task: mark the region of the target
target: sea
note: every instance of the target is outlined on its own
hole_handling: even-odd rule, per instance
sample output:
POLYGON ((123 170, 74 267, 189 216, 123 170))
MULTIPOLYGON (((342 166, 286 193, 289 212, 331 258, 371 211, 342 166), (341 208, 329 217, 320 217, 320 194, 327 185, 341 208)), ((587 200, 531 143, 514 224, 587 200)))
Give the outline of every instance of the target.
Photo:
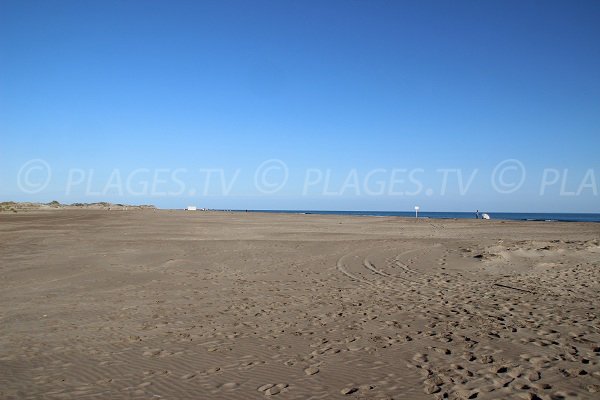
MULTIPOLYGON (((596 213, 521 213, 499 212, 485 212, 491 219, 502 220, 529 221, 548 221, 571 222, 595 222, 600 223, 600 214, 596 213)), ((336 215, 367 216, 375 216, 386 217, 390 216, 407 217, 415 217, 415 211, 329 211, 307 210, 248 210, 246 211, 250 212, 308 214, 336 215)), ((437 212, 419 211, 418 218, 453 219, 475 219, 476 215, 475 212, 437 212)), ((245 212, 246 210, 229 210, 227 211, 240 211, 245 212)))

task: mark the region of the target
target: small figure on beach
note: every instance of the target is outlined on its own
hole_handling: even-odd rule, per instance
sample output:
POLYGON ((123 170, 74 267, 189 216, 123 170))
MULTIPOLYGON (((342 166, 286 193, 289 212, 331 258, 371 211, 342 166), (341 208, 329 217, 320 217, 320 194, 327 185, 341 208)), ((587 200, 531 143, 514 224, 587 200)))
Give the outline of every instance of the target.
POLYGON ((476 210, 475 217, 476 219, 480 219, 480 217, 479 210, 476 210))

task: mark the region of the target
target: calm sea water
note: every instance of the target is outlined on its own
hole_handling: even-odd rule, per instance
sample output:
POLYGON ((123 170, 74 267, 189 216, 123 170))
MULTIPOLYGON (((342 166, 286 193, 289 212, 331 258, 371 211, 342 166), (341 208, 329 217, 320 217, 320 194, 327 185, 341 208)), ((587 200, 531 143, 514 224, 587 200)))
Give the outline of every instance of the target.
MULTIPOLYGON (((486 212, 492 219, 507 220, 532 221, 552 221, 575 222, 600 222, 600 214, 584 213, 517 213, 495 212, 486 212)), ((375 211, 326 211, 304 210, 247 210, 251 212, 288 213, 301 214, 347 215, 364 216, 388 216, 415 217, 415 211, 391 211, 387 212, 375 211)), ((419 211, 419 217, 426 218, 449 219, 475 219, 475 212, 435 212, 419 211)), ((240 212, 246 210, 236 210, 240 212)))

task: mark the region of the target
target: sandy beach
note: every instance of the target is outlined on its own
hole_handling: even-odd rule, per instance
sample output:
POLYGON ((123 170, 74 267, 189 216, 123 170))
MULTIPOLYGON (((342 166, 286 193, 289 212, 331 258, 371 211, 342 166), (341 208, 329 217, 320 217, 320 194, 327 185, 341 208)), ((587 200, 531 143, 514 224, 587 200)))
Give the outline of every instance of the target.
POLYGON ((278 214, 169 211, 48 210, 0 214, 0 399, 110 399, 261 399, 267 397, 286 399, 423 399, 442 398, 597 399, 600 395, 600 223, 513 222, 473 220, 445 220, 278 214))

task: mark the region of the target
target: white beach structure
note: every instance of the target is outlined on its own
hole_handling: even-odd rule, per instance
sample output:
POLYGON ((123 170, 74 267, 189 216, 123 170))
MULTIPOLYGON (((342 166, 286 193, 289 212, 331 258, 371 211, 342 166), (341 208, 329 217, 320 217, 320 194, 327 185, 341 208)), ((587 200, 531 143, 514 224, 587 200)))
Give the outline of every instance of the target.
POLYGON ((197 207, 195 206, 188 206, 186 210, 189 211, 196 211, 197 209, 197 207))

